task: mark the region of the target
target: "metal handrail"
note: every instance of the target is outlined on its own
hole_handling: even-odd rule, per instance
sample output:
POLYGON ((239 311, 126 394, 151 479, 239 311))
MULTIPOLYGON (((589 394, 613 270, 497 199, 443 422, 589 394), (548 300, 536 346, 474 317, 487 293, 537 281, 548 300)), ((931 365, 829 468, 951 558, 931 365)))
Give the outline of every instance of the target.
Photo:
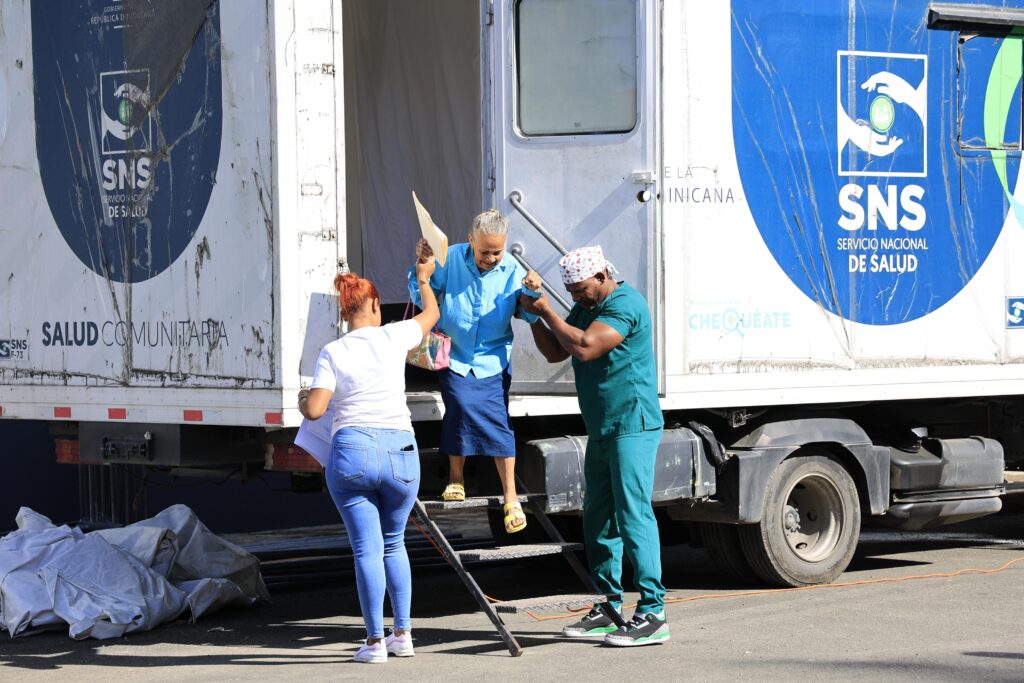
MULTIPOLYGON (((514 243, 509 247, 509 252, 522 266, 528 270, 535 270, 524 257, 524 249, 521 243, 514 243)), ((542 286, 552 298, 558 302, 566 311, 570 311, 572 306, 562 297, 542 278, 542 286)))
POLYGON ((523 194, 517 190, 513 190, 509 195, 508 199, 511 204, 537 231, 563 255, 569 252, 522 204, 523 194))

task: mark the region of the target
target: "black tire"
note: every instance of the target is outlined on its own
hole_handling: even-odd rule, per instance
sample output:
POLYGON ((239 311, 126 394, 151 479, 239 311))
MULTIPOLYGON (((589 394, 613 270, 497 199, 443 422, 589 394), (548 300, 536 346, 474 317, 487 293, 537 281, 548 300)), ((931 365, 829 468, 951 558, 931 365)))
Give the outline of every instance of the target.
POLYGON ((832 582, 847 568, 854 554, 859 536, 861 513, 855 482, 841 464, 819 451, 791 458, 782 462, 770 476, 766 486, 762 521, 757 524, 741 526, 738 531, 744 555, 755 573, 770 584, 789 587, 812 585, 832 582))
POLYGON ((721 570, 724 575, 733 580, 748 584, 759 583, 759 578, 744 555, 739 535, 739 525, 703 522, 699 525, 701 538, 705 549, 716 567, 721 570))

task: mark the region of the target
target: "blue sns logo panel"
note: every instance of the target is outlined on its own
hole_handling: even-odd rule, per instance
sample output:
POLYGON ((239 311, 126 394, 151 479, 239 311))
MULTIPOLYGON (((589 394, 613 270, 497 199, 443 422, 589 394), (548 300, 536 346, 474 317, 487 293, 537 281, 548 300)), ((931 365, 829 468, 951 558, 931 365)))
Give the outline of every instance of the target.
POLYGON ((199 0, 182 0, 172 3, 150 0, 106 3, 72 0, 62 3, 58 12, 48 0, 32 0, 31 8, 37 155, 46 199, 59 230, 74 254, 94 272, 115 282, 143 282, 167 270, 184 251, 199 228, 211 196, 219 160, 222 124, 220 29, 218 4, 199 0))
POLYGON ((805 295, 829 312, 855 322, 876 325, 902 324, 925 316, 949 302, 970 282, 991 252, 1006 220, 1020 165, 1020 152, 963 150, 957 138, 961 127, 983 128, 983 122, 957 122, 961 112, 986 120, 1013 115, 1000 112, 992 95, 997 62, 1003 63, 998 76, 1005 80, 1007 59, 997 58, 1005 39, 984 36, 972 40, 974 75, 968 80, 958 70, 957 33, 923 29, 927 0, 894 3, 869 0, 858 3, 856 15, 833 3, 780 0, 734 0, 732 28, 732 93, 734 142, 745 195, 759 232, 780 268, 805 295), (972 109, 962 108, 960 102, 977 103, 972 109))

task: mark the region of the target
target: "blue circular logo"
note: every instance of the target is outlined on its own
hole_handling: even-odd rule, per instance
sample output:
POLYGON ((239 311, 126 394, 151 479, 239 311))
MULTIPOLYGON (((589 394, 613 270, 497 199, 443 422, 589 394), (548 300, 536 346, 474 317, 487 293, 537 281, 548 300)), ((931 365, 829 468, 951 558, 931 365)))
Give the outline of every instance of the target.
POLYGON ((58 12, 48 0, 33 0, 31 8, 37 153, 44 190, 53 218, 70 248, 85 265, 112 282, 144 282, 169 268, 191 242, 205 213, 214 184, 219 157, 222 125, 220 27, 217 3, 146 0, 130 3, 63 2, 58 12))
MULTIPOLYGON (((1019 104, 1020 50, 998 58, 1004 41, 986 37, 971 42, 969 56, 960 55, 957 40, 935 40, 935 34, 919 29, 925 2, 901 3, 890 11, 857 16, 854 31, 846 11, 793 12, 785 0, 733 0, 732 77, 734 143, 746 200, 761 236, 781 269, 805 295, 825 310, 852 321, 875 325, 899 324, 921 318, 947 303, 967 286, 991 252, 1014 202, 1005 199, 1015 185, 1021 157, 1003 152, 1002 124, 992 141, 991 119, 1020 123, 1020 106, 995 116, 988 102, 994 73, 1004 82, 1015 68, 1019 104), (793 49, 792 36, 805 34, 812 25, 816 37, 793 49), (951 73, 956 75, 957 96, 949 95, 951 73)), ((1011 96, 994 99, 1013 103, 1011 96)))

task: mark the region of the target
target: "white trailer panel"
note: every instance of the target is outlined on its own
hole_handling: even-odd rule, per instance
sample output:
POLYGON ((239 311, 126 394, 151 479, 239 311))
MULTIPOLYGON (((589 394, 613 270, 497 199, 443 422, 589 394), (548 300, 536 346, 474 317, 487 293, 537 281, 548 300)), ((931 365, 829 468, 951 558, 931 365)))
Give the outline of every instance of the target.
POLYGON ((336 307, 325 290, 338 267, 339 215, 344 215, 342 89, 334 76, 340 50, 340 2, 251 4, 242 2, 81 4, 57 14, 45 3, 3 3, 0 77, 4 126, 0 126, 0 179, 6 211, 0 221, 0 272, 6 273, 0 333, 11 352, 0 358, 0 404, 5 417, 276 425, 323 343, 337 336, 336 307))

